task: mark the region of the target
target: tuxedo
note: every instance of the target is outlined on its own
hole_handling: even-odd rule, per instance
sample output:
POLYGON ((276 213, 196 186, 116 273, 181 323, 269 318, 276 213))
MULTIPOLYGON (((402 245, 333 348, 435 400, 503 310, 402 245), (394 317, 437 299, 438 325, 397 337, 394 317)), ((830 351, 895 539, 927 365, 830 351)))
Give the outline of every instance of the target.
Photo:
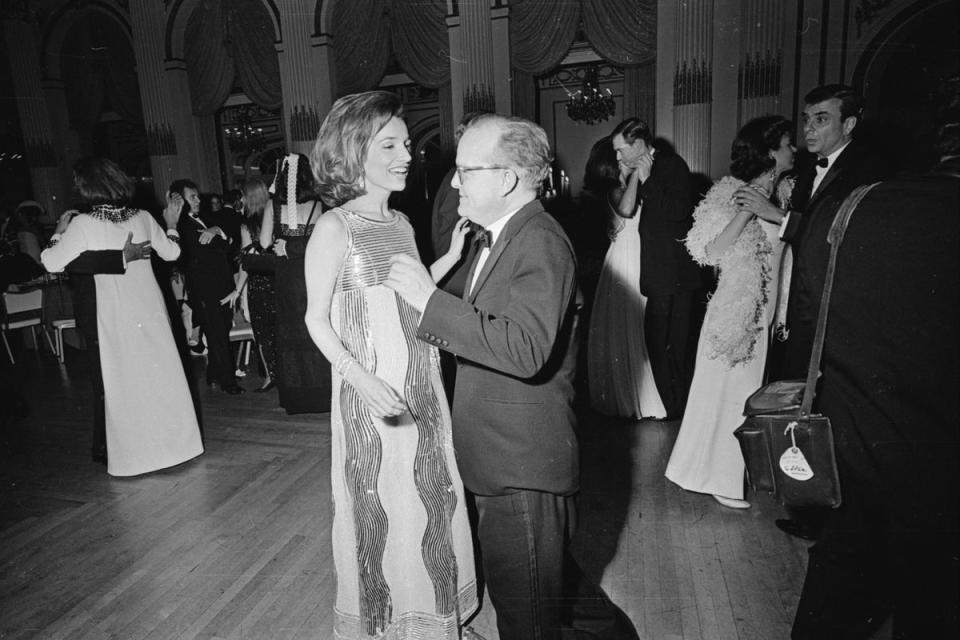
POLYGON ((830 305, 817 409, 832 419, 844 502, 830 513, 818 542, 813 546, 793 632, 795 640, 819 638, 870 638, 870 621, 878 624, 892 613, 896 638, 950 638, 960 633, 957 614, 960 537, 958 529, 960 412, 956 391, 960 383, 960 346, 955 323, 960 311, 960 173, 887 181, 868 192, 854 213, 839 252, 830 305))
POLYGON ((808 367, 830 248, 827 242, 827 235, 834 218, 845 198, 858 186, 875 182, 887 176, 889 172, 889 161, 885 155, 876 152, 853 140, 843 149, 829 168, 815 191, 812 189, 815 176, 815 155, 806 153, 798 161, 798 179, 792 198, 791 211, 784 223, 782 238, 793 246, 794 264, 789 294, 787 322, 790 334, 786 350, 786 359, 781 377, 792 378, 804 378, 808 367))
POLYGON ((106 455, 104 388, 100 358, 95 279, 93 274, 124 274, 126 269, 122 250, 90 250, 82 253, 65 266, 65 270, 69 275, 72 288, 74 316, 78 330, 84 338, 90 365, 90 376, 94 394, 92 434, 92 457, 98 461, 105 461, 106 455))
POLYGON ((186 283, 191 307, 198 313, 207 344, 208 352, 207 383, 216 381, 225 388, 236 384, 229 342, 229 334, 232 324, 233 311, 230 305, 221 305, 219 301, 235 289, 231 258, 233 251, 229 234, 233 224, 219 213, 209 212, 195 216, 185 212, 181 215, 177 225, 182 251, 180 263, 186 277, 186 283), (217 235, 206 245, 199 243, 200 235, 205 229, 219 225, 227 238, 217 235))
MULTIPOLYGON (((573 247, 557 222, 545 211, 539 201, 531 201, 509 218, 478 271, 475 259, 466 280, 463 299, 438 289, 430 297, 420 321, 417 337, 456 355, 458 366, 452 413, 454 443, 463 484, 474 496, 477 516, 476 527, 488 594, 496 611, 501 640, 558 639, 564 610, 564 580, 577 582, 579 571, 566 550, 575 513, 574 495, 579 487, 578 448, 572 404, 576 354, 577 308, 576 266, 573 247)), ((573 626, 588 618, 604 638, 636 638, 629 623, 599 589, 579 580, 573 626)))
POLYGON ((699 332, 699 315, 696 311, 699 291, 703 285, 701 272, 685 248, 683 242, 692 225, 692 191, 689 168, 683 159, 675 154, 656 151, 649 176, 638 188, 638 202, 641 206, 639 228, 641 243, 640 289, 647 299, 644 322, 645 338, 655 381, 669 418, 682 415, 692 379, 697 336, 699 332))

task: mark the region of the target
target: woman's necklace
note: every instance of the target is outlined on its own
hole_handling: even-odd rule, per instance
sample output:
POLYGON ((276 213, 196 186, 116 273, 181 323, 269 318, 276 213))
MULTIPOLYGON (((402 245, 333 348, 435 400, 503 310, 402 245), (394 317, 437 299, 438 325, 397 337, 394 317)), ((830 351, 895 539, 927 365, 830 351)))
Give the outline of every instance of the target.
POLYGON ((93 205, 90 215, 94 218, 107 221, 113 223, 117 223, 125 221, 131 218, 137 213, 136 209, 120 206, 116 206, 107 204, 93 205))

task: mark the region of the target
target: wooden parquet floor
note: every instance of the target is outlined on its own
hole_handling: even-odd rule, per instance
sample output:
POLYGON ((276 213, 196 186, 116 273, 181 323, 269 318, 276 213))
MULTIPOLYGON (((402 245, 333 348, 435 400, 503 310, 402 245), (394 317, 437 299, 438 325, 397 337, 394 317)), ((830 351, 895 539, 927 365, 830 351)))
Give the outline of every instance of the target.
MULTIPOLYGON (((200 389, 206 451, 201 457, 172 469, 132 479, 110 478, 102 466, 89 461, 90 402, 83 353, 68 349, 66 367, 46 352, 22 354, 15 369, 3 371, 3 384, 20 393, 30 408, 26 418, 11 420, 17 408, 5 397, 0 438, 0 638, 7 639, 321 639, 331 638, 335 580, 330 553, 329 422, 327 415, 288 416, 276 406, 276 392, 231 396, 200 389)), ((779 532, 772 522, 782 511, 765 496, 754 497, 754 507, 745 513, 722 508, 708 496, 686 493, 662 478, 678 423, 613 421, 586 414, 582 421, 583 488, 574 551, 581 563, 634 622, 643 640, 767 640, 787 638, 805 567, 807 544, 779 532)), ((495 616, 487 602, 472 625, 489 640, 497 640, 495 616)), ((254 378, 244 384, 251 389, 261 381, 254 378)))

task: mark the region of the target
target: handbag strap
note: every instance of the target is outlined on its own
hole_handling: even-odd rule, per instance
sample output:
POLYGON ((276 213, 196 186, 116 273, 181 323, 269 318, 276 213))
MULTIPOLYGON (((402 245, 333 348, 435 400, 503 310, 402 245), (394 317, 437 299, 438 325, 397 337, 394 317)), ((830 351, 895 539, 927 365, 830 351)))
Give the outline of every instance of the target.
POLYGON ((805 416, 810 414, 815 394, 816 383, 819 376, 822 353, 824 344, 828 312, 839 249, 851 217, 856 208, 869 191, 879 183, 858 186, 843 203, 832 223, 827 239, 831 247, 821 300, 816 331, 813 344, 800 415, 805 416))

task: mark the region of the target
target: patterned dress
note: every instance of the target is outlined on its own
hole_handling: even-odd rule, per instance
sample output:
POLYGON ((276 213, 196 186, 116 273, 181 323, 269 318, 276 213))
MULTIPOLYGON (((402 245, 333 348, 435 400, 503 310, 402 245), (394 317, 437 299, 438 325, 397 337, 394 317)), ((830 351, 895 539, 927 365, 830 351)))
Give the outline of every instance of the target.
POLYGON ((338 584, 335 623, 335 637, 352 640, 358 638, 457 640, 460 625, 478 608, 471 536, 461 483, 453 451, 450 416, 441 385, 438 351, 415 337, 420 314, 381 283, 388 274, 390 256, 400 253, 418 257, 412 229, 406 217, 396 213, 389 221, 372 221, 341 208, 327 213, 341 217, 348 231, 348 246, 332 298, 331 321, 336 334, 358 363, 400 392, 409 410, 400 417, 384 420, 373 417, 352 386, 333 371, 332 426, 332 487, 335 509, 332 537, 338 584))

